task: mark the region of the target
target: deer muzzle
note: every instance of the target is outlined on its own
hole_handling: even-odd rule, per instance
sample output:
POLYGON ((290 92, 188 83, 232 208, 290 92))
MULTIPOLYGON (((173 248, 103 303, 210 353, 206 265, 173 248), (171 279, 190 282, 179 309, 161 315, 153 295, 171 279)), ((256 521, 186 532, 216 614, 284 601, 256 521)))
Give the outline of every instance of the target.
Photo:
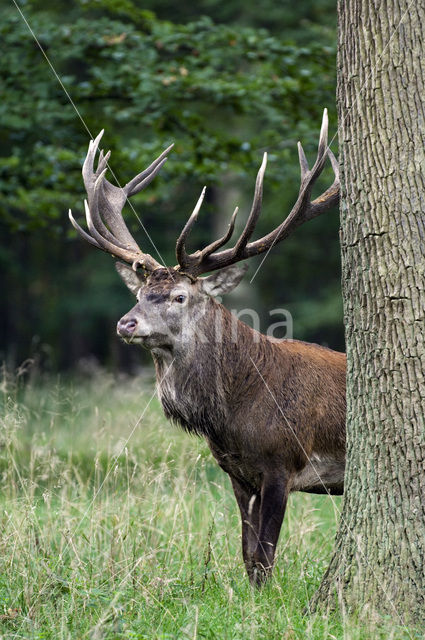
POLYGON ((125 316, 119 320, 117 324, 117 334, 126 340, 130 340, 137 335, 138 322, 136 318, 132 317, 129 318, 125 316))

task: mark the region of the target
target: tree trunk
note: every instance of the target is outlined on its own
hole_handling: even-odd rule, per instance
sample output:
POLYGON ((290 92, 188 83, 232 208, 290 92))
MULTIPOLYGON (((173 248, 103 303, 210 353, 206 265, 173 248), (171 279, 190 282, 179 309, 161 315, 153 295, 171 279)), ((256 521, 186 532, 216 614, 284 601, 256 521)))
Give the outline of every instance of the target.
POLYGON ((332 601, 334 596, 351 609, 373 610, 390 614, 396 624, 406 620, 423 621, 425 617, 425 339, 425 165, 424 86, 425 66, 425 0, 339 0, 339 22, 338 95, 343 188, 341 213, 343 280, 347 350, 347 460, 345 494, 333 558, 311 605, 332 601))

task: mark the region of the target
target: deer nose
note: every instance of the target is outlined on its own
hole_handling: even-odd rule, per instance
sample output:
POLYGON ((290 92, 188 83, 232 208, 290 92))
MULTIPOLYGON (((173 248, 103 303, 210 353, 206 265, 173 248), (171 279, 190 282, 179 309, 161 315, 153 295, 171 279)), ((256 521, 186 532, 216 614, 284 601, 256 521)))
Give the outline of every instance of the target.
POLYGON ((119 320, 117 324, 117 332, 120 336, 124 337, 128 337, 132 335, 136 328, 138 323, 135 318, 128 318, 124 317, 119 320))

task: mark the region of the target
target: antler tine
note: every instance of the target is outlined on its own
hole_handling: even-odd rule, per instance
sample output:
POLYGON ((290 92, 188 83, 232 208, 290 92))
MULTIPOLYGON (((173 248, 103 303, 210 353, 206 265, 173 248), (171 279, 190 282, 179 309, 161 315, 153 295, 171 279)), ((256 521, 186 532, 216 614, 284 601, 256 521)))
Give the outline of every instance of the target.
MULTIPOLYGON (((325 107, 323 114, 318 146, 317 158, 313 167, 310 172, 308 163, 301 142, 298 142, 298 150, 301 175, 301 187, 305 181, 308 187, 308 184, 312 186, 315 180, 321 172, 327 157, 327 153, 329 150, 327 145, 328 131, 328 115, 327 110, 325 107)), ((311 189, 308 194, 311 192, 311 189)))
POLYGON ((329 147, 328 150, 328 156, 331 162, 332 168, 334 172, 335 178, 334 182, 338 182, 339 184, 339 165, 338 161, 333 153, 329 147))
POLYGON ((321 195, 310 203, 310 205, 305 214, 305 219, 309 220, 321 214, 321 213, 338 204, 340 192, 339 169, 338 162, 331 150, 328 148, 328 154, 335 176, 334 181, 330 187, 321 195))
MULTIPOLYGON (((178 238, 176 245, 176 256, 179 264, 184 270, 189 264, 189 259, 193 256, 188 256, 185 245, 186 245, 186 240, 196 220, 203 202, 206 190, 206 186, 204 186, 193 211, 178 238)), ((197 252, 198 255, 201 252, 197 252)))
POLYGON ((239 209, 240 208, 236 207, 232 215, 226 232, 223 236, 206 247, 202 249, 201 253, 202 259, 208 256, 228 242, 232 235, 234 230, 236 218, 239 209))
POLYGON ((299 157, 299 161, 301 174, 301 178, 303 181, 306 175, 309 171, 309 167, 301 142, 297 143, 299 157))
POLYGON ((97 149, 100 141, 105 131, 102 129, 94 140, 90 140, 87 154, 83 164, 82 170, 83 178, 86 190, 91 187, 92 177, 95 174, 94 169, 94 161, 97 149))
POLYGON ((69 209, 68 214, 70 221, 73 226, 81 236, 82 237, 88 242, 96 247, 100 249, 102 249, 101 245, 85 231, 80 226, 73 217, 71 209, 69 209))
POLYGON ((328 134, 328 120, 327 109, 324 109, 316 159, 314 164, 311 170, 308 169, 308 165, 301 143, 298 143, 298 148, 300 160, 301 176, 301 183, 299 195, 303 200, 307 201, 310 196, 314 183, 322 171, 327 158, 328 152, 327 140, 328 134))
POLYGON ((267 164, 267 154, 266 151, 263 155, 263 160, 257 175, 253 200, 250 213, 244 229, 237 242, 234 249, 236 257, 237 256, 241 255, 254 231, 259 216, 261 212, 264 176, 267 164))
POLYGON ((110 149, 104 157, 103 155, 103 150, 101 150, 99 156, 98 166, 96 172, 96 174, 100 175, 104 170, 107 166, 109 158, 110 158, 111 153, 110 149))
POLYGON ((317 157, 320 158, 326 154, 327 147, 328 131, 328 112, 326 107, 323 112, 321 128, 320 134, 319 138, 318 151, 317 157))
POLYGON ((173 142, 168 148, 164 150, 148 168, 133 178, 130 182, 126 184, 124 188, 127 192, 128 197, 136 194, 137 193, 150 183, 160 170, 166 161, 168 152, 175 146, 173 142))

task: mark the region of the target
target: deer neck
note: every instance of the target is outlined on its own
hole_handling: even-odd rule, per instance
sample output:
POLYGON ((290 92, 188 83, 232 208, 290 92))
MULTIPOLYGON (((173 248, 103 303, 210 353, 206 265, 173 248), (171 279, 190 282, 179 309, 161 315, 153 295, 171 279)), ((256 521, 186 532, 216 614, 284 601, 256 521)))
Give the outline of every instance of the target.
POLYGON ((167 356, 153 354, 156 369, 157 389, 166 416, 179 424, 186 430, 209 438, 215 441, 220 441, 238 395, 243 394, 248 371, 252 371, 253 367, 251 358, 257 358, 258 350, 264 349, 265 337, 241 322, 224 307, 211 300, 209 307, 198 324, 197 329, 189 347, 181 351, 176 350, 167 356))

